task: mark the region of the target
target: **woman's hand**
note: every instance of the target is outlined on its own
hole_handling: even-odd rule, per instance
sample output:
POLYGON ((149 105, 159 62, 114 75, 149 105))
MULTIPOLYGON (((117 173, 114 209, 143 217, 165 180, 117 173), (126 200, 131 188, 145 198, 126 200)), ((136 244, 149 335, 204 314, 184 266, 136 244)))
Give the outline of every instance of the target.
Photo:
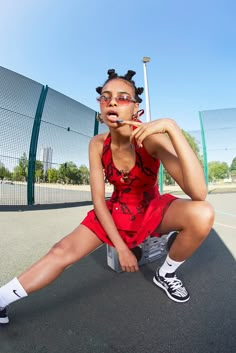
POLYGON ((131 141, 135 138, 136 141, 138 146, 141 147, 144 140, 146 138, 151 135, 156 134, 163 134, 168 133, 169 129, 173 127, 175 123, 172 119, 167 118, 163 118, 161 119, 155 120, 147 123, 143 123, 132 121, 123 121, 122 124, 124 125, 126 124, 131 126, 135 126, 136 128, 131 134, 131 138, 130 136, 131 141))
POLYGON ((135 272, 139 271, 138 263, 136 258, 134 254, 132 253, 130 249, 126 249, 118 251, 118 255, 120 264, 123 271, 128 272, 135 272))

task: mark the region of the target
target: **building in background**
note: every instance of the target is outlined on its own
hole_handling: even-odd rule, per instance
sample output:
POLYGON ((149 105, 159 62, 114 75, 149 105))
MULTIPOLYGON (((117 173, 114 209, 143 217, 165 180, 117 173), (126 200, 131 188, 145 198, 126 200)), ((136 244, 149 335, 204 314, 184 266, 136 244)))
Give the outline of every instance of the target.
POLYGON ((53 149, 50 147, 43 147, 42 145, 40 152, 40 160, 43 164, 43 169, 45 175, 46 171, 52 167, 52 161, 53 149))

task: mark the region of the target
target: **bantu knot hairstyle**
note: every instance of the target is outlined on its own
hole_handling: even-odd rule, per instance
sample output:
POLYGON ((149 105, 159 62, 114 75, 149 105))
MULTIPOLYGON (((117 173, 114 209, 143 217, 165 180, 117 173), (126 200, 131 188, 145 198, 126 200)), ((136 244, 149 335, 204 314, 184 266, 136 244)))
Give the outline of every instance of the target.
POLYGON ((109 69, 107 73, 108 73, 108 79, 112 79, 117 78, 118 75, 117 74, 114 69, 109 69))
POLYGON ((106 84, 108 82, 113 79, 118 78, 122 79, 128 82, 134 87, 135 91, 135 98, 136 102, 141 103, 142 101, 142 99, 138 96, 141 95, 143 93, 144 89, 143 87, 139 87, 137 88, 134 81, 132 80, 133 76, 137 73, 134 71, 130 70, 129 69, 125 75, 121 76, 116 73, 114 69, 110 69, 107 71, 108 77, 109 78, 105 81, 104 85, 102 86, 97 87, 96 90, 98 94, 101 94, 103 86, 106 84))
POLYGON ((126 80, 131 81, 132 77, 137 73, 131 70, 127 70, 129 71, 123 76, 126 80))

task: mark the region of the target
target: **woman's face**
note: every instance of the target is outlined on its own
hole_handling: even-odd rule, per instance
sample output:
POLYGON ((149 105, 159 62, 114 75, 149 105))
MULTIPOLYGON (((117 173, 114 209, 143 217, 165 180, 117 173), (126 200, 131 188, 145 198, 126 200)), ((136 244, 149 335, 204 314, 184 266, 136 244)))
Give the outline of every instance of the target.
POLYGON ((136 103, 134 98, 135 94, 134 89, 129 83, 124 80, 120 79, 113 79, 104 86, 102 90, 100 104, 100 111, 103 119, 106 124, 110 127, 116 127, 120 124, 115 121, 120 120, 131 120, 133 115, 137 112, 139 107, 139 103, 136 103))

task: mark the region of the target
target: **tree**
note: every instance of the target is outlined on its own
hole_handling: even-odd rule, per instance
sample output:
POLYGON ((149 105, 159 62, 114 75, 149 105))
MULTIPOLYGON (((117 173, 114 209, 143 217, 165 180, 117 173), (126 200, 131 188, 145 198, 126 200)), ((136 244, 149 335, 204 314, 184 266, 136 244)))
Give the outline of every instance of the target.
POLYGON ((77 167, 71 160, 60 165, 58 172, 59 180, 64 183, 68 184, 70 183, 75 184, 79 184, 79 171, 77 167))
POLYGON ((35 178, 36 182, 39 182, 43 177, 43 163, 41 161, 37 160, 36 159, 35 168, 35 178))
POLYGON ((1 180, 6 179, 11 179, 12 177, 11 172, 6 168, 2 162, 0 162, 0 178, 1 180))
POLYGON ((57 174, 59 174, 58 170, 51 168, 53 169, 48 169, 46 173, 46 177, 49 183, 56 183, 58 181, 59 175, 57 174))
POLYGON ((22 177, 25 179, 23 180, 27 180, 28 168, 28 161, 26 153, 24 152, 19 161, 20 172, 22 177))
POLYGON ((230 169, 231 174, 235 175, 236 173, 236 157, 233 158, 235 159, 233 159, 231 164, 230 169))
POLYGON ((60 183, 73 184, 89 184, 89 172, 88 168, 84 165, 81 165, 78 169, 77 167, 71 160, 60 165, 60 166, 58 170, 54 169, 48 169, 48 170, 45 176, 49 183, 54 183, 59 181, 60 183))
MULTIPOLYGON (((21 156, 19 160, 19 164, 16 166, 15 167, 13 171, 13 179, 17 181, 27 181, 28 171, 28 161, 25 151, 22 156, 21 156)), ((37 160, 35 162, 35 179, 38 183, 43 176, 43 164, 41 161, 37 160)))
POLYGON ((80 184, 89 184, 89 170, 85 165, 81 165, 79 168, 79 180, 80 184))
POLYGON ((213 161, 208 163, 208 175, 209 181, 214 181, 226 178, 229 176, 229 168, 226 162, 213 161))
POLYGON ((25 151, 22 156, 21 156, 19 160, 19 164, 14 168, 13 173, 13 179, 19 181, 25 181, 27 180, 28 166, 28 161, 25 151))
MULTIPOLYGON (((203 165, 203 159, 200 153, 199 143, 198 143, 196 139, 187 132, 182 129, 182 132, 189 144, 193 151, 196 155, 202 165, 203 165)), ((164 177, 164 184, 167 185, 174 185, 175 182, 174 182, 173 178, 169 175, 165 169, 164 168, 164 173, 163 171, 164 177)))

